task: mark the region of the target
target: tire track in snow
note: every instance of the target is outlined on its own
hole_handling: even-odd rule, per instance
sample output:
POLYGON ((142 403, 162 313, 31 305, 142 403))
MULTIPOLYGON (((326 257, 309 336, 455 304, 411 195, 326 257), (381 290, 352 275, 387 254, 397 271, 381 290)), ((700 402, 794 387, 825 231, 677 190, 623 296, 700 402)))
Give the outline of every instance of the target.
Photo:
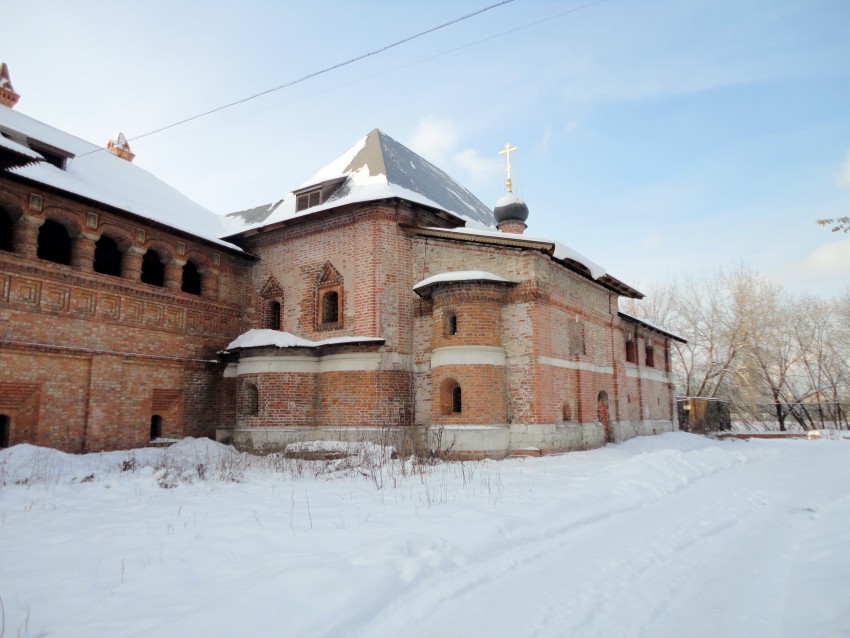
MULTIPOLYGON (((667 492, 653 494, 644 499, 625 498, 627 505, 611 506, 596 514, 572 521, 565 525, 548 527, 541 532, 526 533, 499 546, 491 545, 481 552, 479 560, 464 567, 425 576, 401 588, 392 601, 381 600, 344 617, 320 635, 328 637, 360 635, 364 636, 387 635, 401 630, 411 636, 411 627, 416 627, 438 614, 440 607, 460 597, 468 597, 518 570, 526 569, 568 547, 576 545, 578 534, 593 543, 599 526, 617 526, 622 519, 690 489, 715 475, 725 473, 742 465, 761 464, 775 459, 778 455, 755 449, 751 455, 725 451, 729 458, 727 463, 720 467, 702 463, 700 458, 688 458, 692 451, 679 456, 692 462, 687 466, 692 470, 696 468, 702 472, 685 481, 671 482, 667 492)), ((699 452, 713 454, 715 450, 710 448, 699 452)), ((666 466, 657 470, 670 471, 666 466)))

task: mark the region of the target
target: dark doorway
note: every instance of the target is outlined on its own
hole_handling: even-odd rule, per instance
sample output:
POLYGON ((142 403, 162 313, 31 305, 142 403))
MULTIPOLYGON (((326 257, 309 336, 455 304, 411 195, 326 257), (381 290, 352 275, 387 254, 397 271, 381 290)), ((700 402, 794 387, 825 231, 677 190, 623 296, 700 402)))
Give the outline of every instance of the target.
POLYGON ((9 447, 10 443, 10 417, 7 415, 0 415, 0 448, 5 448, 9 447))
POLYGON ((38 258, 64 265, 70 265, 71 259, 71 240, 65 227, 61 224, 52 220, 46 220, 39 230, 37 254, 38 258))
POLYGON ((163 420, 160 415, 154 415, 151 417, 150 434, 150 440, 152 441, 162 437, 162 430, 163 420))

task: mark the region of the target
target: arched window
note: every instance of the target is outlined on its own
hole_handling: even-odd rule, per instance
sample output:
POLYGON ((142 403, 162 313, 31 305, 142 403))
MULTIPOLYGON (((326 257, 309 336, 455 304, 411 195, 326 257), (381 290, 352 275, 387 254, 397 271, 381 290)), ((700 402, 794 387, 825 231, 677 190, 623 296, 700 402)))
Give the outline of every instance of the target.
POLYGON ((266 328, 274 330, 281 330, 281 304, 277 301, 272 301, 268 304, 267 311, 267 315, 266 328))
POLYGON ((339 320, 339 294, 335 291, 327 291, 322 298, 322 323, 337 323, 339 320))
POLYGON ((10 215, 4 209, 0 208, 0 250, 10 251, 14 251, 13 230, 14 225, 10 215))
POLYGON ((141 277, 140 278, 142 282, 152 285, 162 287, 164 286, 164 279, 165 271, 161 256, 153 249, 149 249, 144 255, 142 261, 141 277))
POLYGON ((565 401, 562 408, 562 421, 565 423, 572 421, 572 410, 569 401, 565 401))
POLYGON ((321 274, 316 283, 316 327, 320 330, 336 330, 343 327, 344 319, 343 307, 344 283, 341 273, 329 262, 325 262, 321 274))
POLYGON ((457 386, 452 389, 452 413, 462 413, 462 392, 460 386, 457 386))
POLYGON ((154 415, 151 417, 150 430, 150 440, 152 441, 162 437, 162 432, 163 420, 160 415, 154 415))
POLYGON ((447 314, 446 321, 446 335, 449 336, 456 335, 458 331, 458 327, 457 316, 455 312, 451 312, 447 314))
POLYGON ((37 253, 38 258, 64 265, 70 265, 71 259, 71 240, 65 227, 61 224, 53 220, 47 220, 39 229, 37 253))
POLYGON ((116 242, 109 236, 103 235, 96 243, 95 247, 93 267, 95 272, 113 276, 120 277, 122 272, 122 254, 116 242))
POLYGON ((4 414, 0 416, 0 448, 5 448, 9 447, 10 443, 10 417, 4 414))
POLYGON ((182 281, 181 290, 186 293, 197 295, 201 295, 201 276, 195 263, 190 260, 183 266, 182 275, 182 281))
POLYGON ((254 416, 258 414, 259 410, 259 395, 257 386, 252 383, 246 383, 243 387, 243 414, 250 416, 254 416))
POLYGON ((463 408, 462 399, 462 391, 460 385, 456 380, 450 378, 444 380, 440 386, 440 406, 442 414, 446 415, 457 414, 461 413, 463 408))

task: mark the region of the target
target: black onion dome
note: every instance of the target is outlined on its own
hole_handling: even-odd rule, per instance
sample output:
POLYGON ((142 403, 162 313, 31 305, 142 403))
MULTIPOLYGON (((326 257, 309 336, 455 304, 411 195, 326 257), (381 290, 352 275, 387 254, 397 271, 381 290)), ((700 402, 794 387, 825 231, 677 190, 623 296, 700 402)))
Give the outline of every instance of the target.
POLYGON ((510 191, 497 200, 493 213, 497 224, 508 221, 526 222, 529 212, 527 205, 512 192, 510 191))

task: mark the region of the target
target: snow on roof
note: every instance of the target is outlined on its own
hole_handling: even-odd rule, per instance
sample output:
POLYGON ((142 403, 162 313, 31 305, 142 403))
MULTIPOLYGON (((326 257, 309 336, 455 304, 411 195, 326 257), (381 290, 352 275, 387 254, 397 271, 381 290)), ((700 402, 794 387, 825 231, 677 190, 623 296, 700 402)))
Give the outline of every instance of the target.
POLYGON ((336 159, 315 174, 294 191, 344 177, 342 184, 324 203, 296 212, 296 197, 292 191, 275 205, 268 205, 264 216, 259 213, 261 207, 229 214, 226 225, 235 229, 234 233, 252 229, 348 204, 396 197, 449 212, 465 220, 489 227, 496 225, 492 212, 468 190, 456 182, 443 171, 376 128, 336 159))
POLYGON ((231 350, 239 348, 265 347, 272 346, 280 348, 300 347, 311 348, 330 345, 337 345, 351 343, 383 343, 385 339, 374 337, 361 337, 351 336, 337 337, 316 341, 296 336, 288 332, 268 329, 251 329, 241 335, 228 345, 226 350, 231 350))
POLYGON ((447 229, 434 227, 427 230, 443 231, 473 236, 500 238, 512 241, 535 243, 548 243, 553 245, 555 258, 561 260, 572 260, 584 266, 591 274, 594 279, 598 279, 608 273, 604 267, 592 261, 571 248, 555 240, 511 233, 506 233, 496 230, 489 230, 474 228, 459 228, 447 229))
POLYGON ((449 282, 472 281, 493 281, 507 283, 513 283, 508 280, 487 271, 452 271, 438 274, 427 278, 414 285, 412 289, 415 290, 440 283, 449 282))
POLYGON ((1 135, 0 136, 0 147, 2 147, 16 152, 37 161, 41 161, 44 159, 42 155, 32 150, 25 146, 7 138, 1 135))
POLYGON ((85 197, 231 248, 238 248, 219 239, 225 230, 221 217, 194 202, 144 169, 116 156, 102 148, 8 108, 0 105, 0 132, 8 134, 17 140, 36 143, 59 150, 70 156, 65 170, 46 162, 13 169, 11 173, 63 191, 85 197))
POLYGON ((687 339, 654 324, 645 319, 641 319, 633 316, 621 311, 618 311, 619 316, 625 319, 638 323, 682 342, 683 343, 687 343, 687 339))

